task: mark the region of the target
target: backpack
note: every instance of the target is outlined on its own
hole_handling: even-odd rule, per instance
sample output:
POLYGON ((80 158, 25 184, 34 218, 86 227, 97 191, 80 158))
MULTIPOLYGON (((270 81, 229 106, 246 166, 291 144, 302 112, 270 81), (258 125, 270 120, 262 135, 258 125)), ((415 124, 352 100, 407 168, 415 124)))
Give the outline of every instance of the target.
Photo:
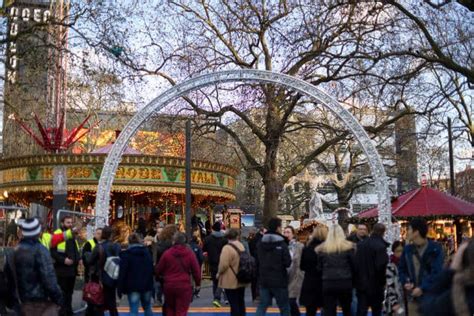
POLYGON ((121 258, 116 255, 109 255, 107 254, 107 250, 104 249, 106 256, 105 264, 104 265, 103 270, 106 274, 111 279, 115 281, 118 280, 119 276, 120 264, 120 259, 121 258))
POLYGON ((230 243, 228 245, 232 247, 239 255, 240 258, 238 272, 236 273, 232 267, 230 267, 237 279, 239 283, 244 284, 251 283, 255 279, 256 275, 256 263, 254 258, 246 251, 240 251, 234 244, 230 243))

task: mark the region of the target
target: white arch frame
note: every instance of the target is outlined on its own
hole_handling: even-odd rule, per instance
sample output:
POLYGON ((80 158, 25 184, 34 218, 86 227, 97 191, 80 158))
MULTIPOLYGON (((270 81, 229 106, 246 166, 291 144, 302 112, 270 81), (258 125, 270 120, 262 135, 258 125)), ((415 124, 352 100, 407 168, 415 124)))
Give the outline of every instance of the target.
POLYGON ((379 217, 379 222, 386 224, 387 228, 391 227, 391 205, 387 177, 381 160, 373 142, 368 136, 366 132, 354 116, 333 98, 313 85, 298 78, 274 72, 259 70, 231 70, 229 71, 222 71, 195 77, 174 86, 160 95, 134 115, 121 132, 111 149, 104 163, 98 186, 95 208, 98 219, 97 226, 101 227, 107 224, 112 184, 123 153, 129 142, 144 122, 155 113, 159 111, 172 101, 188 93, 213 84, 228 82, 249 82, 272 83, 297 91, 315 100, 327 108, 347 126, 360 145, 368 160, 377 190, 379 217))

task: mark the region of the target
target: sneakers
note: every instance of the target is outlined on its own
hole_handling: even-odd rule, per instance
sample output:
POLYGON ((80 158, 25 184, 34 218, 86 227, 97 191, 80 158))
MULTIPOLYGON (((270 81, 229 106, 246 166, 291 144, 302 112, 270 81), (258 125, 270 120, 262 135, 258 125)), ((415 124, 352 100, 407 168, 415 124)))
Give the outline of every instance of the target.
POLYGON ((220 302, 221 301, 215 300, 213 302, 214 307, 219 308, 222 306, 220 302))

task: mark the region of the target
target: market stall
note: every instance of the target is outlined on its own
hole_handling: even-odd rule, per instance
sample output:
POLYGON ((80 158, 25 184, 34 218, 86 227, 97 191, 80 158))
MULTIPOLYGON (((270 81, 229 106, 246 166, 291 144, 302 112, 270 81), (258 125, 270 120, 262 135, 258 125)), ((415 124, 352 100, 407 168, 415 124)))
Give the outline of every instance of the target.
MULTIPOLYGON (((407 225, 409 220, 415 217, 421 217, 427 220, 430 226, 428 237, 441 242, 447 248, 449 254, 462 240, 473 237, 474 227, 474 204, 440 191, 430 188, 426 186, 422 186, 397 197, 392 202, 392 214, 395 220, 399 222, 401 229, 401 238, 404 239, 406 235, 407 225)), ((370 224, 376 222, 378 211, 376 207, 359 213, 355 218, 352 218, 352 222, 362 222, 370 224)))

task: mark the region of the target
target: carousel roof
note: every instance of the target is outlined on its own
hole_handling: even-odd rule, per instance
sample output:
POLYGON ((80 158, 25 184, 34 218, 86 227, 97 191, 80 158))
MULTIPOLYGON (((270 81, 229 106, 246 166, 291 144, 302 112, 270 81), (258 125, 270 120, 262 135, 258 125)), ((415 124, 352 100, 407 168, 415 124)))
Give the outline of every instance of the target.
MULTIPOLYGON (((421 217, 464 216, 474 216, 474 204, 461 199, 428 187, 423 186, 423 187, 412 190, 396 198, 392 203, 392 215, 397 218, 417 217, 421 217)), ((376 217, 378 213, 378 208, 372 208, 358 214, 358 217, 365 218, 376 217)))
MULTIPOLYGON (((112 143, 97 149, 91 152, 93 154, 107 154, 110 152, 113 145, 113 143, 112 143)), ((127 146, 123 154, 126 155, 141 155, 143 154, 139 151, 133 148, 127 146)))

